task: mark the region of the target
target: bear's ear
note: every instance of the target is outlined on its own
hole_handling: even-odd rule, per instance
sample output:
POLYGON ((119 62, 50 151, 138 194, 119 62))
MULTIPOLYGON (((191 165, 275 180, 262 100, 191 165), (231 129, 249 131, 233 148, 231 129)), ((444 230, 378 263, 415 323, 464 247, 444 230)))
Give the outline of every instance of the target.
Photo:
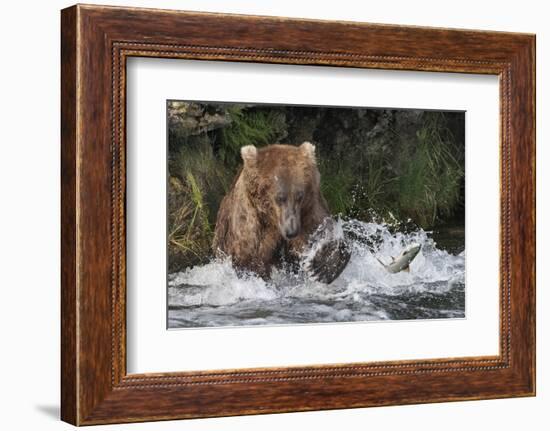
POLYGON ((248 145, 241 148, 241 156, 244 162, 245 167, 246 166, 254 166, 256 162, 257 156, 257 151, 256 147, 252 145, 248 145))
POLYGON ((315 146, 309 142, 305 141, 299 147, 303 154, 311 160, 314 164, 316 163, 315 150, 315 146))

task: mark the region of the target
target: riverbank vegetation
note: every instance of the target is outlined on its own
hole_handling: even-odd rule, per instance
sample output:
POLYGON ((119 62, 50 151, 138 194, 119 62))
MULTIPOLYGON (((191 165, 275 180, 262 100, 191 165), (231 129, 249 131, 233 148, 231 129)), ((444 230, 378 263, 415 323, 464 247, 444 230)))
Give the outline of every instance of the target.
POLYGON ((333 214, 368 221, 374 216, 408 221, 427 229, 452 221, 459 224, 464 223, 464 113, 414 110, 309 107, 305 106, 194 103, 171 101, 167 104, 169 149, 168 172, 168 247, 170 271, 206 262, 212 254, 210 248, 218 207, 240 166, 240 148, 245 145, 263 146, 274 143, 299 144, 307 140, 316 144, 323 193, 333 214))

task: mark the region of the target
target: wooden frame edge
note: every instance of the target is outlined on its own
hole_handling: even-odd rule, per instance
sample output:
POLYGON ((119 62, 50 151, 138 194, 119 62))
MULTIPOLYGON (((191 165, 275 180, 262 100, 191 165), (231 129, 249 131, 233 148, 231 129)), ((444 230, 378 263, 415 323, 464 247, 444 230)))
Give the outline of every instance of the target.
MULTIPOLYGON (((529 240, 519 250, 530 262, 517 261, 517 249, 511 255, 509 266, 519 265, 522 274, 528 274, 525 281, 509 280, 516 286, 525 286, 521 291, 513 290, 509 315, 522 315, 522 328, 509 328, 515 340, 518 332, 525 336, 525 347, 504 348, 506 355, 510 354, 510 368, 506 358, 457 358, 462 367, 447 367, 452 376, 469 364, 478 363, 480 372, 484 370, 483 363, 494 363, 495 371, 502 370, 509 384, 509 392, 425 398, 359 401, 340 405, 320 386, 307 377, 317 372, 319 382, 339 387, 338 377, 364 388, 364 379, 383 377, 365 372, 363 365, 344 364, 329 367, 339 372, 326 371, 324 366, 285 369, 281 372, 301 375, 300 380, 319 399, 291 408, 274 403, 268 407, 240 407, 158 415, 136 412, 128 403, 141 403, 144 397, 157 396, 163 400, 179 398, 178 403, 192 402, 192 388, 204 402, 214 374, 223 374, 225 379, 217 389, 221 395, 242 393, 243 387, 266 391, 266 384, 279 382, 272 378, 263 382, 258 373, 273 373, 273 369, 252 371, 243 378, 243 370, 227 370, 220 372, 191 373, 151 374, 126 376, 125 363, 124 285, 125 261, 122 256, 111 260, 102 257, 92 264, 101 269, 101 280, 110 277, 109 289, 98 285, 98 298, 89 298, 92 277, 88 270, 92 265, 82 259, 103 242, 90 239, 87 224, 91 211, 86 205, 93 181, 81 161, 90 141, 87 113, 80 110, 82 92, 89 98, 95 98, 99 105, 94 115, 116 122, 125 96, 115 88, 124 88, 125 82, 113 84, 110 102, 99 90, 81 80, 91 66, 79 47, 94 31, 106 45, 95 45, 94 49, 109 61, 100 72, 107 73, 124 68, 125 55, 175 56, 182 45, 173 44, 172 52, 149 46, 151 42, 121 40, 112 24, 105 24, 98 16, 121 16, 131 19, 155 12, 180 18, 202 16, 226 20, 230 22, 263 20, 270 25, 307 26, 340 25, 350 28, 361 27, 378 29, 378 25, 265 17, 195 13, 77 5, 62 11, 61 45, 62 49, 62 155, 62 298, 62 371, 61 418, 76 425, 230 415, 361 407, 366 406, 521 396, 535 395, 535 278, 534 246, 535 212, 534 75, 535 39, 533 35, 436 29, 421 27, 383 26, 385 33, 392 30, 429 32, 437 30, 463 36, 472 35, 505 38, 513 45, 507 58, 493 62, 495 66, 480 61, 470 72, 493 73, 506 67, 509 81, 515 77, 514 100, 509 107, 509 115, 516 115, 522 102, 530 105, 532 114, 515 117, 505 134, 510 139, 515 163, 524 169, 528 165, 529 174, 518 177, 511 171, 509 181, 524 191, 522 196, 515 196, 508 211, 511 223, 519 223, 512 211, 519 208, 531 213, 520 234, 529 240), (97 332, 89 331, 90 313, 94 310, 113 310, 114 319, 102 317, 97 332), (110 352, 102 351, 95 369, 90 357, 99 346, 106 347, 109 333, 110 352), (527 304, 527 310, 516 310, 512 304, 527 304), (517 74, 532 77, 521 83, 517 82, 517 74), (118 114, 109 108, 119 103, 118 114), (123 409, 126 413, 115 414, 116 409, 123 409), (166 383, 167 378, 178 385, 166 383), (111 292, 110 285, 119 287, 111 292), (80 314, 85 321, 81 327, 80 314)), ((107 172, 105 162, 110 162, 112 170, 107 185, 112 198, 107 208, 102 208, 96 213, 100 216, 109 215, 111 222, 101 233, 109 237, 113 257, 124 249, 123 232, 124 207, 119 204, 124 198, 124 151, 118 153, 116 141, 124 149, 124 132, 114 129, 111 136, 115 143, 107 145, 99 130, 95 137, 103 143, 101 152, 109 151, 107 160, 96 154, 99 171, 107 172)), ((190 44, 185 48, 190 58, 254 61, 254 57, 245 57, 251 48, 219 47, 209 51, 198 45, 190 44)), ((424 57, 414 67, 400 64, 397 56, 390 56, 391 60, 376 63, 381 68, 420 70, 445 70, 445 61, 428 63, 424 57)), ((420 370, 426 377, 437 372, 449 358, 443 360, 411 361, 398 365, 408 370, 420 370)), ((288 50, 263 47, 259 50, 271 58, 258 61, 289 63, 301 56, 288 50)), ((350 65, 339 51, 314 57, 309 64, 350 65)), ((353 53, 356 67, 365 67, 369 60, 358 63, 359 54, 353 53)), ((269 393, 274 396, 292 389, 291 385, 269 393)), ((341 393, 352 398, 346 388, 340 388, 341 393)), ((172 45, 158 40, 157 46, 172 45)))
POLYGON ((77 169, 76 165, 77 149, 77 103, 78 98, 77 69, 78 7, 72 7, 63 11, 61 18, 61 153, 61 316, 61 403, 60 415, 62 420, 76 425, 80 422, 78 407, 78 344, 77 315, 78 311, 77 294, 77 237, 77 169))

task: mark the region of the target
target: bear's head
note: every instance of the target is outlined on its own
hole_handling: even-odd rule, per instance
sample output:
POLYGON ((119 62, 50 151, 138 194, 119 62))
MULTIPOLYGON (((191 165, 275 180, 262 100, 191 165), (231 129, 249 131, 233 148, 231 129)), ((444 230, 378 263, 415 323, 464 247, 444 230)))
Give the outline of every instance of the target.
POLYGON ((316 162, 314 145, 309 142, 305 142, 299 146, 285 145, 271 145, 258 149, 253 146, 246 146, 241 148, 241 155, 244 163, 243 170, 243 179, 249 199, 264 221, 278 226, 279 231, 283 238, 289 240, 299 235, 306 217, 316 199, 320 199, 320 176, 316 162))

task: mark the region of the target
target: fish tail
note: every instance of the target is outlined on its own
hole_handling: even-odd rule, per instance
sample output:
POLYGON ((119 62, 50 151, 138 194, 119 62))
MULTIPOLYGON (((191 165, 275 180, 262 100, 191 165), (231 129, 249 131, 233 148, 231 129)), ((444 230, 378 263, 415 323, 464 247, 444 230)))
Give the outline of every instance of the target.
POLYGON ((387 268, 387 265, 382 262, 379 258, 375 256, 375 259, 385 268, 387 268))

